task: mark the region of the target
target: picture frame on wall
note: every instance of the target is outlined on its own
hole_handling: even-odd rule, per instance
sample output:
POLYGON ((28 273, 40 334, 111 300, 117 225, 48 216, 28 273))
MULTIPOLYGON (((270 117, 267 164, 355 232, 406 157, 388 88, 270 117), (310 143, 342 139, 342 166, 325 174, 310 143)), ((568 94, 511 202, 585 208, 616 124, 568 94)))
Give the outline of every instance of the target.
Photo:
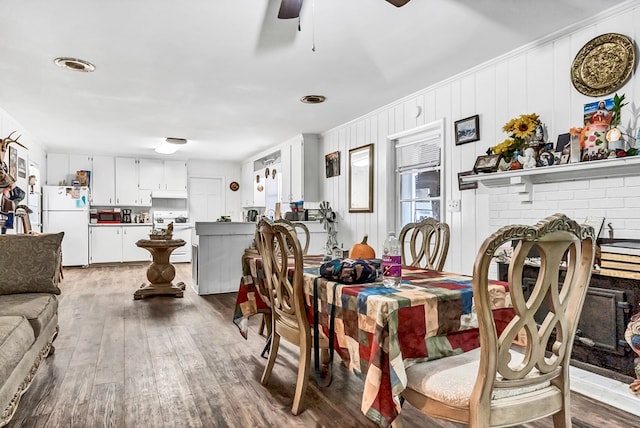
POLYGON ((456 121, 455 120, 454 128, 455 144, 458 145, 464 144, 480 140, 479 115, 475 115, 456 121))
POLYGON ((473 170, 475 173, 482 172, 497 172, 498 168, 501 156, 502 155, 493 154, 495 155, 482 155, 477 157, 473 170))
POLYGON ((464 171, 462 172, 458 172, 458 186, 460 191, 465 190, 473 189, 477 189, 478 187, 478 183, 477 181, 468 183, 463 183, 462 178, 462 177, 471 175, 475 175, 474 171, 464 171))
POLYGON ((15 147, 9 147, 9 157, 8 161, 9 174, 14 180, 17 179, 18 152, 15 147))
POLYGON ((17 173, 19 178, 27 179, 26 178, 26 161, 23 157, 18 157, 17 173))
POLYGON ((326 178, 334 177, 340 175, 340 151, 336 151, 325 155, 326 178))

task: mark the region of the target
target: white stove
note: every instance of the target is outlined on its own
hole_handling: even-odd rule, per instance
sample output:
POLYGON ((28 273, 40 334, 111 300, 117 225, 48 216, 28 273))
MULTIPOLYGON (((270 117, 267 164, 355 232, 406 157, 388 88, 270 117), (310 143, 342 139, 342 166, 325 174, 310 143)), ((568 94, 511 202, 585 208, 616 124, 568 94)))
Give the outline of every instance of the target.
POLYGON ((183 239, 187 244, 174 250, 170 257, 170 263, 191 262, 192 251, 191 248, 193 224, 189 222, 188 211, 176 210, 178 211, 153 211, 153 225, 154 229, 165 229, 171 223, 173 223, 173 239, 183 239))

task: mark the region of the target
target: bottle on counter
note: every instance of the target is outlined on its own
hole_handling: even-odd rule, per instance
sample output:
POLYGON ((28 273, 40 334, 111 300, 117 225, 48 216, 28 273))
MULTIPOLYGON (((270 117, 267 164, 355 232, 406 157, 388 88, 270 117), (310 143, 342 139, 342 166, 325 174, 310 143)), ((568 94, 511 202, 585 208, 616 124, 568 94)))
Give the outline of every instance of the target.
POLYGON ((401 282, 401 250, 400 243, 394 232, 389 232, 388 236, 384 242, 383 247, 382 266, 383 278, 383 282, 386 287, 398 288, 401 282))

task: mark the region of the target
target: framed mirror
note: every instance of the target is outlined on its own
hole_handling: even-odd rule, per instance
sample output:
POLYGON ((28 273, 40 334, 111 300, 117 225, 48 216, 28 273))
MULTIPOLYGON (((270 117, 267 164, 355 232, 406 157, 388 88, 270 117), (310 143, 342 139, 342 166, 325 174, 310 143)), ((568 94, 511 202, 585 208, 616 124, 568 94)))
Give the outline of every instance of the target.
POLYGON ((356 213, 360 212, 365 213, 373 212, 373 144, 370 144, 349 150, 349 212, 356 213))

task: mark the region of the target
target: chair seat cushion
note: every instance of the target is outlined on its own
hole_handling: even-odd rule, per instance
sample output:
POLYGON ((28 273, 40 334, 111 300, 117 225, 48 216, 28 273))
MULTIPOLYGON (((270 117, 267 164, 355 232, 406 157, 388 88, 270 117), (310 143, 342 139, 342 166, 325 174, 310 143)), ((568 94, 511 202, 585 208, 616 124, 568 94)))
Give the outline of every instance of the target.
POLYGON ((35 341, 34 332, 28 321, 23 316, 0 316, 0 385, 4 385, 11 374, 16 367, 35 341))
MULTIPOLYGON (((480 356, 480 347, 470 351, 454 356, 416 364, 407 369, 407 387, 427 397, 457 408, 468 408, 472 391, 475 383, 478 372, 480 356)), ((494 388, 492 395, 492 400, 496 400, 516 396, 550 387, 549 381, 521 388, 494 388)), ((510 367, 519 364, 523 359, 524 355, 512 350, 510 367)), ((527 377, 534 377, 539 374, 535 368, 527 377)))
POLYGON ((58 301, 55 295, 47 293, 27 293, 23 294, 18 294, 0 295, 0 316, 24 316, 29 322, 34 333, 35 337, 39 337, 40 333, 47 325, 57 312, 58 306, 58 301))

